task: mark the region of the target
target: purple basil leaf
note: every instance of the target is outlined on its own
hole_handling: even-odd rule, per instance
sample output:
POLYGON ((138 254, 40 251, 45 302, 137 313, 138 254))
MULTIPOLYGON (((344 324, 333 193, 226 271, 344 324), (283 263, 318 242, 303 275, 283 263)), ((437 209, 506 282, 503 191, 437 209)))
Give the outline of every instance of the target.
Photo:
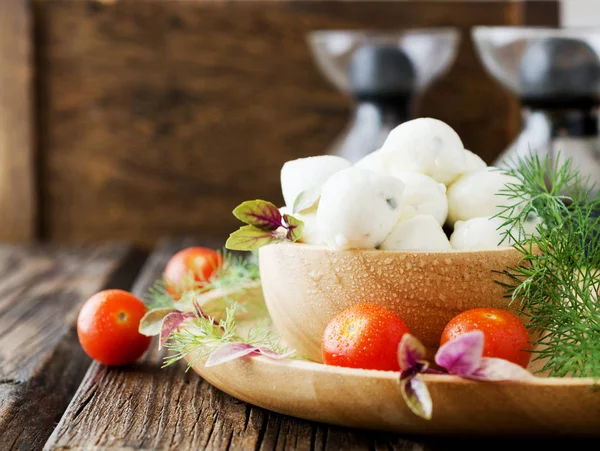
POLYGON ((295 351, 289 351, 282 354, 277 353, 266 347, 260 347, 240 342, 233 343, 226 343, 220 346, 210 354, 205 364, 206 367, 214 366, 246 356, 257 354, 263 355, 272 359, 284 359, 290 355, 295 351))
POLYGON ((262 200, 245 201, 234 209, 233 212, 234 216, 243 222, 265 231, 273 231, 283 226, 282 220, 282 216, 278 208, 270 202, 262 200))
POLYGON ((284 359, 288 357, 294 353, 294 351, 292 350, 287 351, 284 353, 280 354, 268 348, 264 347, 257 347, 257 352, 265 356, 275 360, 284 359))
POLYGON ((467 376, 472 379, 490 381, 520 381, 533 379, 534 377, 531 373, 522 367, 516 364, 503 359, 495 358, 491 358, 483 357, 480 365, 471 375, 467 376))
POLYGON ((401 383, 408 380, 412 378, 418 374, 418 372, 415 367, 413 367, 405 370, 401 370, 400 375, 400 381, 401 383))
POLYGON ((451 374, 466 377, 474 373, 480 366, 482 357, 484 341, 484 335, 480 330, 476 330, 464 334, 455 339, 448 342, 441 346, 435 356, 435 361, 439 366, 444 368, 451 374))
POLYGON ((195 317, 195 313, 185 313, 176 311, 178 312, 173 312, 165 316, 162 323, 159 341, 159 349, 161 349, 169 338, 170 336, 186 319, 195 317))
POLYGON ((417 369, 418 373, 418 365, 424 363, 423 361, 426 352, 424 346, 417 338, 410 334, 406 333, 402 336, 401 342, 398 347, 398 362, 402 370, 417 369))
POLYGON ((235 342, 233 343, 227 343, 223 344, 211 352, 205 364, 206 367, 216 366, 257 352, 258 348, 255 346, 239 342, 235 342))
POLYGON ((428 420, 431 419, 432 413, 432 400, 428 389, 424 381, 417 375, 401 382, 401 391, 406 403, 413 413, 420 417, 428 420))
POLYGON ((251 225, 247 225, 232 233, 230 235, 225 245, 229 250, 251 251, 270 244, 282 241, 285 239, 277 230, 273 231, 262 230, 251 225))
POLYGON ((283 217, 283 218, 287 226, 287 230, 286 239, 290 241, 295 242, 301 238, 304 226, 304 222, 290 215, 286 214, 283 217))

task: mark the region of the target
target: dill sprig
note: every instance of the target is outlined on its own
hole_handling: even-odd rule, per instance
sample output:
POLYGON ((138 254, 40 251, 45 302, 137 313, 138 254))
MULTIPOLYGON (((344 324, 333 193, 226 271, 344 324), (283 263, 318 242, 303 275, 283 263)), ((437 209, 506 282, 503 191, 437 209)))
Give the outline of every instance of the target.
POLYGON ((174 353, 164 358, 164 367, 171 365, 184 358, 191 353, 196 353, 193 360, 188 362, 188 370, 201 360, 207 357, 223 344, 239 342, 259 347, 265 347, 279 354, 286 354, 290 350, 281 344, 280 337, 273 334, 270 321, 266 319, 252 326, 243 334, 239 332, 236 320, 236 313, 237 303, 227 308, 225 318, 217 322, 211 316, 204 316, 198 313, 190 325, 176 332, 172 333, 165 347, 174 353))
MULTIPOLYGON (((196 281, 195 276, 191 271, 184 279, 177 291, 181 293, 183 302, 178 304, 174 300, 166 286, 164 279, 158 279, 145 295, 144 300, 150 310, 159 308, 178 307, 188 299, 192 299, 197 295, 209 292, 230 293, 237 293, 240 287, 249 286, 260 281, 257 252, 235 253, 223 248, 220 252, 220 265, 215 270, 214 274, 207 280, 196 281)), ((238 301, 237 297, 225 295, 228 306, 238 301)))
POLYGON ((506 205, 497 216, 504 220, 502 228, 505 238, 515 242, 514 247, 523 255, 520 264, 500 272, 506 277, 500 282, 506 289, 507 295, 527 318, 534 338, 534 360, 540 360, 543 364, 541 371, 551 376, 600 377, 600 306, 598 302, 598 291, 600 287, 600 197, 588 179, 582 178, 570 159, 560 163, 560 155, 554 162, 549 158, 541 159, 534 154, 513 163, 508 173, 518 178, 520 183, 508 184, 501 194, 506 198, 506 205), (525 234, 525 226, 533 218, 540 218, 534 234, 525 234))

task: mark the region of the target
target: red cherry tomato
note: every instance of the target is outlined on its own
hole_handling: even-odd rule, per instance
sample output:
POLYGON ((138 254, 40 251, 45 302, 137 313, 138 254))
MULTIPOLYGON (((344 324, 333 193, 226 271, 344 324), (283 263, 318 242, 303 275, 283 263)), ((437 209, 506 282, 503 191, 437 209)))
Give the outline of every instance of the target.
POLYGON ((167 291, 175 300, 179 299, 184 292, 196 287, 200 288, 207 283, 222 264, 222 259, 219 253, 212 249, 201 247, 191 247, 182 250, 173 255, 166 265, 164 276, 165 286, 167 291))
POLYGON ((375 304, 361 303, 351 307, 334 317, 326 328, 322 340, 322 355, 324 363, 331 365, 356 368, 398 371, 400 370, 397 354, 398 346, 403 335, 409 331, 404 322, 396 315, 390 311, 375 304))
POLYGON ((114 289, 102 291, 94 295, 87 300, 80 311, 77 323, 77 329, 79 341, 85 352, 93 359, 107 365, 116 366, 132 363, 142 356, 148 348, 151 342, 151 338, 140 334, 138 330, 139 324, 147 309, 141 300, 129 292, 114 289))
POLYGON ((469 331, 478 330, 482 331, 484 335, 484 345, 483 356, 488 357, 501 358, 512 362, 524 367, 528 365, 531 355, 528 351, 532 349, 529 335, 526 328, 516 316, 505 310, 490 308, 478 308, 465 311, 453 318, 446 326, 442 334, 441 345, 469 331))

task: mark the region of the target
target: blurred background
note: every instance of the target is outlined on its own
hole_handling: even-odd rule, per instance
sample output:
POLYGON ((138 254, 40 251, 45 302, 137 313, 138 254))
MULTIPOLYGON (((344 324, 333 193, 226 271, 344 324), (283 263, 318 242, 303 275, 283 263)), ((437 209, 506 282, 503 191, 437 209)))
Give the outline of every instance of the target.
MULTIPOLYGON (((243 200, 261 198, 282 204, 278 172, 286 160, 329 152, 356 113, 356 98, 326 74, 307 38, 315 30, 372 30, 380 33, 408 29, 455 28, 459 36, 450 59, 434 80, 407 101, 411 108, 398 114, 435 117, 449 123, 459 133, 466 147, 491 164, 518 135, 522 125, 520 100, 485 71, 470 34, 474 26, 600 26, 600 2, 593 0, 541 1, 343 1, 302 1, 104 0, 52 1, 1 0, 0 9, 0 239, 6 241, 45 241, 73 243, 107 240, 126 240, 148 249, 164 235, 193 235, 222 241, 238 226, 230 211, 243 200)), ((433 53, 422 61, 435 63, 439 47, 423 45, 411 59, 428 51, 433 53)), ((376 53, 360 63, 360 69, 379 64, 376 53)))

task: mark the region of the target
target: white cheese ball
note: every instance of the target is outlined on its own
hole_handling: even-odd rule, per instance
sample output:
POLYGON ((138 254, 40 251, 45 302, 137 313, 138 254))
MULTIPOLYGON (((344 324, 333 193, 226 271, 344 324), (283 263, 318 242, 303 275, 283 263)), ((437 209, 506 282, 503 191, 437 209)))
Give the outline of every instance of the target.
POLYGON ((459 250, 484 250, 509 247, 513 244, 508 238, 500 246, 503 236, 501 229, 503 221, 499 218, 478 217, 463 221, 456 222, 454 230, 450 238, 450 242, 453 248, 459 250))
POLYGON ((291 215, 297 219, 301 220, 304 224, 302 235, 298 242, 309 244, 319 245, 324 244, 317 223, 316 206, 302 213, 292 213, 292 208, 285 206, 279 209, 282 215, 285 214, 291 215))
POLYGON ((507 183, 519 183, 518 179, 500 172, 495 168, 489 167, 488 170, 475 172, 461 176, 456 182, 449 186, 447 193, 448 203, 448 224, 451 225, 460 220, 465 221, 473 218, 494 216, 502 210, 500 207, 505 206, 509 203, 509 198, 499 195, 499 193, 507 183))
POLYGON ((447 251, 452 250, 449 240, 438 222, 433 216, 425 215, 419 215, 406 220, 401 220, 392 230, 380 246, 381 250, 418 250, 447 251))
POLYGON ((400 170, 423 173, 444 184, 448 184, 455 180, 459 175, 464 173, 467 167, 463 143, 458 135, 450 126, 443 122, 432 118, 420 118, 403 123, 392 130, 383 145, 382 150, 394 152, 394 163, 400 170))
POLYGON ((365 169, 353 167, 342 170, 331 176, 323 186, 322 192, 317 211, 317 224, 325 242, 329 247, 337 249, 364 248, 375 248, 380 245, 398 221, 402 210, 402 198, 404 190, 404 183, 395 177, 381 175, 365 169))
MULTIPOLYGON (((378 149, 365 156, 355 164, 355 167, 366 169, 385 175, 389 175, 395 169, 394 162, 394 153, 388 150, 378 149)), ((397 168, 397 170, 401 170, 401 168, 397 168)))
POLYGON ((435 218, 441 227, 446 220, 448 209, 448 204, 446 194, 446 186, 430 177, 422 174, 411 172, 397 172, 391 175, 400 179, 405 185, 405 189, 403 197, 403 207, 401 215, 401 220, 407 219, 419 215, 429 215, 435 218))
POLYGON ((297 159, 286 162, 281 169, 281 184, 284 201, 287 207, 293 208, 295 202, 298 195, 305 191, 313 193, 316 203, 322 187, 329 177, 340 170, 351 166, 351 163, 343 158, 331 155, 317 156, 297 159))
POLYGON ((487 166, 483 159, 474 153, 469 150, 465 149, 466 167, 465 174, 486 170, 487 166))

